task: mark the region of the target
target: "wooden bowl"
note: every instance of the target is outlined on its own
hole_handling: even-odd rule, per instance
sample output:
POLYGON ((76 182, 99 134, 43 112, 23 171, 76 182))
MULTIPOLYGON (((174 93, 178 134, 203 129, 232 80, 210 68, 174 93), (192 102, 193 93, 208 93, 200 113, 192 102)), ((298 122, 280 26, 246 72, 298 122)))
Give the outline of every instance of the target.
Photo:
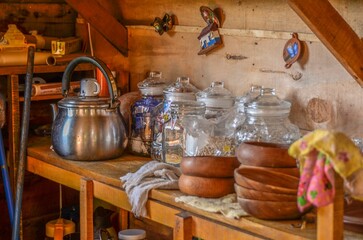
POLYGON ((278 193, 264 192, 246 188, 241 186, 237 184, 234 185, 234 186, 237 196, 242 198, 254 200, 269 201, 279 201, 283 202, 284 201, 289 202, 293 201, 296 202, 297 200, 297 195, 285 194, 278 193))
POLYGON ((232 177, 233 179, 234 174, 234 170, 239 167, 240 164, 236 157, 223 157, 204 156, 200 157, 183 157, 180 164, 181 172, 186 175, 204 177, 232 177))
POLYGON ((300 217, 304 214, 299 211, 296 201, 286 201, 288 202, 280 201, 264 201, 248 199, 238 197, 238 201, 242 209, 250 215, 257 218, 261 219, 270 220, 289 220, 296 219, 300 217))
POLYGON ((288 154, 288 145, 260 142, 243 142, 236 148, 236 155, 240 163, 244 165, 254 166, 269 167, 282 167, 280 168, 289 167, 296 167, 296 160, 288 154))
POLYGON ((218 198, 234 192, 234 178, 209 178, 193 176, 189 176, 184 174, 182 174, 179 179, 179 185, 180 191, 186 194, 200 197, 211 198, 218 198))
POLYGON ((255 170, 259 171, 265 171, 281 173, 299 178, 300 176, 300 172, 299 168, 295 167, 287 168, 267 167, 253 166, 243 165, 241 164, 239 168, 243 168, 250 169, 253 171, 255 170))
POLYGON ((278 193, 289 194, 296 195, 298 187, 299 182, 299 178, 281 173, 277 172, 272 172, 264 170, 258 169, 249 169, 241 167, 236 169, 234 173, 235 182, 239 185, 246 188, 260 191, 278 193))

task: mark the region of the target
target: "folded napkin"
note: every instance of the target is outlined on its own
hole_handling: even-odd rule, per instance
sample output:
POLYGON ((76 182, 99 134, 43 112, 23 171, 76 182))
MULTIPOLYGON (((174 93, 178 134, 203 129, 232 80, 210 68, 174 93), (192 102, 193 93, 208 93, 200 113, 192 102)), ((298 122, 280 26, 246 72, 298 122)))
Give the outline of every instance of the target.
POLYGON ((343 133, 339 132, 324 130, 315 130, 292 144, 289 149, 289 154, 299 160, 301 175, 298 190, 298 204, 299 210, 303 212, 312 205, 318 207, 325 206, 333 202, 335 193, 334 171, 338 173, 348 184, 352 182, 351 178, 362 172, 363 164, 363 158, 359 148, 355 145, 353 141, 343 133))
POLYGON ((136 217, 145 217, 147 213, 145 206, 146 202, 148 198, 148 194, 151 189, 179 189, 178 184, 178 180, 181 174, 180 169, 169 164, 163 163, 156 161, 150 161, 141 167, 137 172, 133 173, 129 173, 124 176, 119 177, 123 184, 122 186, 125 190, 132 208, 132 211, 136 217))
POLYGON ((238 219, 243 216, 249 215, 242 209, 237 201, 237 197, 235 193, 219 198, 204 198, 193 196, 182 196, 175 198, 175 202, 182 202, 187 204, 193 207, 206 211, 216 213, 221 213, 225 216, 229 218, 233 218, 238 219))

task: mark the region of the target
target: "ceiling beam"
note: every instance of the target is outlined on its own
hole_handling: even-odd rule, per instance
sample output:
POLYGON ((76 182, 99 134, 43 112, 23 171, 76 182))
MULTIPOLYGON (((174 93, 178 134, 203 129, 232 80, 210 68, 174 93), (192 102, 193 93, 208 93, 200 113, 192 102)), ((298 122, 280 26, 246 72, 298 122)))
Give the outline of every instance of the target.
POLYGON ((126 27, 124 26, 115 18, 101 5, 95 0, 66 0, 67 3, 79 13, 80 13, 85 20, 95 29, 108 41, 119 51, 126 57, 128 53, 128 36, 126 27))
POLYGON ((350 26, 330 3, 328 0, 287 0, 290 6, 300 17, 315 34, 320 40, 361 86, 363 88, 363 42, 350 26))

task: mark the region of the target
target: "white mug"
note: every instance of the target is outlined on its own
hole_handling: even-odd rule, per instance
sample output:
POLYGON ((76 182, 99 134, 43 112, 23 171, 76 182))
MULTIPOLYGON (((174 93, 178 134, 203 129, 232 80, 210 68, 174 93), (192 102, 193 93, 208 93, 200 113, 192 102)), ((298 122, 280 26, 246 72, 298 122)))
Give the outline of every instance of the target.
POLYGON ((85 97, 90 97, 97 96, 100 92, 100 86, 96 79, 90 78, 86 78, 81 80, 80 89, 80 96, 85 97))

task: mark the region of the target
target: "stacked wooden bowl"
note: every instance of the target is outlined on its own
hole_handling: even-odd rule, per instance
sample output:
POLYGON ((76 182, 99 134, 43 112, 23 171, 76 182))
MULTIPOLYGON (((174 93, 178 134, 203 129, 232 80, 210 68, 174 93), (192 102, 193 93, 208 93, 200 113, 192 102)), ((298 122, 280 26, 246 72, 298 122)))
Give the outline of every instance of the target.
POLYGON ((234 192, 234 171, 240 164, 236 157, 224 157, 204 156, 200 157, 196 156, 197 157, 183 157, 180 166, 182 174, 179 180, 179 185, 180 191, 186 194, 200 197, 211 198, 218 198, 234 192))
POLYGON ((241 164, 239 168, 234 171, 235 185, 234 185, 240 206, 250 215, 257 218, 271 220, 294 219, 298 218, 303 214, 298 210, 297 203, 297 192, 299 181, 299 169, 297 168, 295 159, 288 155, 288 146, 276 144, 259 142, 246 142, 240 144, 236 151, 237 159, 241 164))

